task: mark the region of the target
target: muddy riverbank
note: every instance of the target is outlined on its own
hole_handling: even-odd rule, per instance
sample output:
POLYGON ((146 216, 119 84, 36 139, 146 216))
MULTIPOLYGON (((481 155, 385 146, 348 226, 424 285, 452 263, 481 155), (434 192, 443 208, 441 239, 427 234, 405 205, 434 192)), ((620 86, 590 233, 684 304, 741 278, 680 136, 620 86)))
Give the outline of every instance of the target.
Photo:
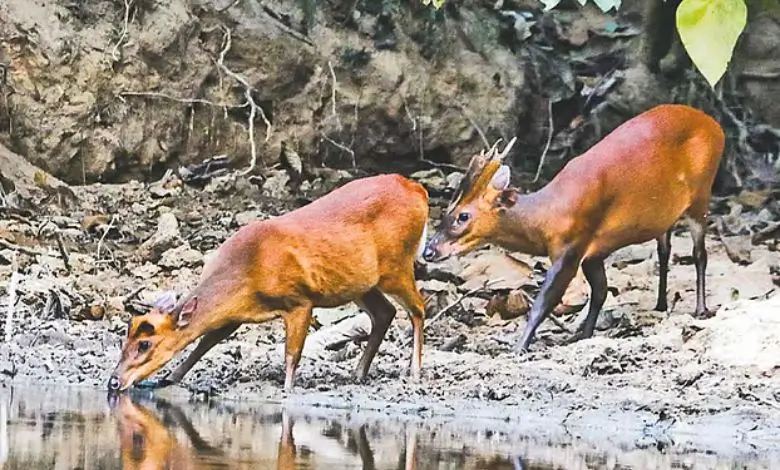
MULTIPOLYGON (((718 315, 706 320, 692 318, 695 291, 690 239, 683 227, 674 235, 669 297, 673 305, 671 313, 653 312, 657 279, 656 247, 651 243, 614 253, 607 272, 611 291, 595 338, 566 346, 556 344, 569 335, 551 322, 544 323, 530 354, 518 357, 510 346, 525 324, 524 315, 508 320, 506 309, 495 309, 497 300, 522 290, 532 297, 548 260, 519 256, 511 263, 496 249, 483 250, 461 260, 428 266, 419 284, 430 305, 422 383, 411 383, 405 375, 410 353, 408 319, 400 312, 375 360, 366 385, 353 384, 349 376, 360 352, 360 343, 348 342, 332 350, 322 347, 347 321, 360 322, 356 307, 314 312, 322 326, 310 335, 293 394, 283 395, 282 323, 246 326, 206 355, 185 379, 182 388, 158 392, 254 402, 283 401, 292 405, 343 408, 425 422, 482 423, 488 429, 540 437, 561 443, 574 437, 588 445, 608 442, 618 448, 660 447, 702 455, 767 457, 780 448, 780 299, 774 295, 778 258, 774 238, 749 236, 768 228, 767 213, 776 203, 768 191, 713 202, 713 222, 708 240, 708 302, 718 315), (480 289, 489 280, 502 280, 480 289)), ((281 172, 259 185, 232 174, 216 177, 201 188, 182 184, 175 178, 150 184, 92 185, 56 192, 60 196, 36 201, 36 209, 7 211, 0 225, 0 267, 3 313, 12 282, 17 296, 9 342, 0 343, 0 372, 4 381, 31 384, 67 384, 103 388, 119 354, 128 316, 165 289, 184 292, 195 284, 205 258, 228 235, 251 220, 271 217, 307 202, 288 193, 281 172)), ((570 330, 588 294, 579 280, 573 284, 557 317, 570 330)), ((446 180, 418 174, 431 191, 446 180)), ((310 184, 324 191, 338 181, 320 179, 310 184)), ((432 196, 434 218, 443 201, 432 196)))

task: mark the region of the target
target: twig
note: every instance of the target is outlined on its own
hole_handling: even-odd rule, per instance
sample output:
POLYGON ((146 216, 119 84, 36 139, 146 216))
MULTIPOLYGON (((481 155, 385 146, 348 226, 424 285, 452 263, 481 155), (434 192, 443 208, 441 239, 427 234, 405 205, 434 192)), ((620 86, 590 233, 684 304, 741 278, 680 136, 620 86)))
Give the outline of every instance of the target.
POLYGON ((101 249, 103 244, 104 240, 111 229, 112 228, 116 218, 116 215, 112 215, 112 216, 104 232, 98 242, 96 256, 97 260, 100 260, 101 249))
POLYGON ((17 299, 17 291, 20 275, 18 271, 17 260, 16 262, 17 253, 14 251, 12 258, 13 271, 7 288, 8 300, 6 315, 5 336, 5 342, 9 343, 12 337, 13 321, 15 306, 17 299))
POLYGON ((445 313, 460 304, 465 298, 485 289, 490 285, 501 282, 505 279, 499 277, 498 279, 488 280, 481 286, 476 287, 468 291, 457 298, 457 299, 446 306, 435 315, 430 321, 426 322, 424 328, 426 328, 437 320, 445 313))
POLYGON ((150 97, 158 97, 178 102, 184 104, 201 104, 224 108, 242 108, 247 106, 245 105, 234 105, 223 103, 217 103, 201 98, 181 98, 159 92, 128 91, 123 91, 118 94, 120 97, 133 96, 137 96, 141 97, 145 96, 150 97))
POLYGON ((131 301, 146 288, 142 285, 136 288, 124 297, 123 302, 123 303, 127 303, 131 301))
POLYGON ((744 71, 740 73, 741 77, 745 78, 760 79, 764 79, 768 80, 780 78, 780 72, 768 72, 748 71, 744 71))
POLYGON ((328 66, 330 73, 332 82, 331 85, 331 114, 335 119, 337 123, 339 130, 342 128, 342 124, 337 112, 336 101, 336 92, 338 84, 335 72, 333 67, 331 61, 328 61, 328 66))
POLYGON ((542 169, 545 163, 546 157, 550 147, 553 133, 553 122, 552 101, 550 98, 548 101, 548 136, 546 144, 542 154, 540 158, 536 173, 534 178, 532 182, 535 183, 539 180, 542 169))
POLYGON ((55 233, 56 240, 61 256, 62 256, 64 265, 68 274, 71 274, 72 270, 69 261, 69 256, 67 250, 65 249, 61 234, 58 230, 55 233))
POLYGON ((229 28, 223 25, 222 27, 224 32, 223 39, 224 44, 216 64, 223 72, 241 84, 244 88, 244 93, 246 101, 241 107, 250 106, 250 115, 248 119, 248 128, 251 154, 250 167, 240 173, 242 176, 251 173, 255 168, 257 164, 257 152, 254 134, 254 121, 258 111, 266 126, 266 135, 265 142, 269 141, 272 130, 272 126, 261 107, 257 105, 252 95, 255 90, 246 79, 229 69, 224 63, 227 54, 232 46, 232 34, 229 28))
POLYGON ((490 148, 491 146, 485 134, 480 127, 471 116, 467 109, 466 109, 465 105, 461 104, 460 103, 459 107, 461 111, 473 127, 477 132, 481 138, 486 148, 490 148))
POLYGON ((346 146, 335 141, 328 137, 324 132, 320 132, 321 137, 326 141, 338 148, 346 152, 351 155, 353 166, 354 167, 356 166, 355 155, 354 151, 346 146))
POLYGON ((123 28, 119 39, 112 50, 112 57, 114 61, 118 61, 120 57, 119 56, 119 50, 123 43, 127 35, 129 27, 130 13, 134 0, 124 0, 124 11, 123 28))
POLYGON ((233 0, 228 6, 221 8, 223 9, 218 9, 217 12, 221 13, 230 9, 238 5, 242 0, 233 0))
POLYGON ((0 237, 0 247, 1 247, 23 253, 32 256, 42 256, 44 253, 36 250, 20 246, 12 243, 0 237))
POLYGON ((309 38, 297 31, 291 28, 285 24, 284 17, 270 8, 262 4, 262 8, 265 13, 274 20, 279 28, 296 39, 303 42, 311 47, 315 47, 315 45, 309 38))

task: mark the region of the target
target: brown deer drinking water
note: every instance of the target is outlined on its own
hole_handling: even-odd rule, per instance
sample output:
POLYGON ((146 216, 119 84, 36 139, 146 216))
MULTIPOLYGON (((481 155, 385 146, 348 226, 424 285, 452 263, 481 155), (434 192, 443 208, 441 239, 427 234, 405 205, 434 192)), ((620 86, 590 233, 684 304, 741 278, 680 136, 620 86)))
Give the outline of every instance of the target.
POLYGON ((194 290, 177 303, 172 295, 160 296, 151 312, 131 319, 121 358, 108 384, 109 390, 124 390, 160 369, 176 354, 202 336, 196 349, 160 386, 178 382, 205 353, 244 323, 261 323, 282 317, 286 332, 286 368, 284 390, 292 388, 314 307, 331 308, 353 301, 370 314, 373 328, 353 377, 363 380, 396 312, 384 294, 391 295, 410 312, 414 334, 411 373, 414 380, 420 377, 423 340, 424 301, 415 284, 414 263, 424 248, 429 196, 422 186, 394 173, 354 180, 302 208, 269 220, 255 222, 243 227, 222 244, 215 257, 204 266, 200 281, 194 290))
POLYGON ((667 310, 667 281, 671 228, 681 216, 686 215, 694 243, 693 252, 697 281, 695 314, 705 315, 705 275, 707 260, 705 245, 706 222, 712 186, 724 148, 724 132, 716 121, 702 111, 683 105, 667 104, 655 107, 627 121, 582 155, 570 161, 545 187, 534 193, 522 194, 510 187, 510 169, 501 163, 515 139, 500 154, 493 148, 474 157, 436 232, 425 247, 424 258, 428 261, 440 261, 452 255, 464 254, 485 243, 537 256, 549 256, 552 264, 531 309, 526 327, 517 345, 520 351, 527 350, 539 325, 557 304, 580 266, 591 288, 590 306, 585 320, 572 340, 591 337, 607 294, 604 260, 611 253, 626 246, 656 239, 659 262, 659 284, 656 310, 667 310))

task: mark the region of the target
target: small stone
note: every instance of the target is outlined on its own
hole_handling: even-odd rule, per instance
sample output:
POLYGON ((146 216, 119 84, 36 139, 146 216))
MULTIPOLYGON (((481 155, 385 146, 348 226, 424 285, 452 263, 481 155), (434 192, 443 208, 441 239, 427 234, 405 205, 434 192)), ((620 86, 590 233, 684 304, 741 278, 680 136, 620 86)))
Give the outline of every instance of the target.
POLYGON ((180 233, 177 219, 173 213, 167 212, 159 215, 157 231, 139 247, 136 253, 143 261, 153 261, 159 258, 162 253, 172 248, 180 242, 180 233))
POLYGON ((186 243, 178 247, 170 249, 163 253, 158 264, 163 267, 172 268, 180 268, 186 266, 190 267, 199 265, 203 263, 203 255, 198 251, 191 248, 188 243, 186 243))
POLYGON ((150 279, 157 275, 161 271, 160 267, 154 264, 148 262, 140 266, 139 266, 132 270, 133 275, 139 278, 144 279, 150 279))
POLYGON ((240 226, 244 226, 254 221, 262 219, 262 213, 256 209, 251 211, 247 211, 239 213, 235 215, 235 222, 240 226))

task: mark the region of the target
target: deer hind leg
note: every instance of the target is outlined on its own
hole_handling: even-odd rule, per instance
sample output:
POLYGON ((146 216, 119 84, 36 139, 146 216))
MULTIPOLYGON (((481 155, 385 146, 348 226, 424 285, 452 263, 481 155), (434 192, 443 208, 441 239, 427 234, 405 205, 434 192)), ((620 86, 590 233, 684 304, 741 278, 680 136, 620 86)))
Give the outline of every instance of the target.
POLYGON ((659 278, 657 298, 657 303, 655 307, 655 311, 665 311, 668 309, 667 298, 667 283, 669 268, 669 262, 671 251, 671 229, 670 229, 657 239, 657 251, 659 263, 659 278))
POLYGON ((583 272, 591 288, 591 298, 589 304, 589 311, 583 323, 575 336, 576 339, 584 339, 592 337, 599 314, 606 299, 608 290, 607 281, 603 258, 586 258, 581 264, 583 272))
POLYGON ((393 306, 378 289, 373 289, 357 300, 355 303, 369 314, 372 322, 372 329, 367 342, 362 356, 353 374, 354 379, 360 382, 364 381, 366 377, 371 364, 385 336, 388 329, 396 314, 396 310, 393 306))
POLYGON ((413 349, 410 366, 411 377, 415 380, 419 380, 421 372, 424 322, 425 318, 425 310, 424 299, 417 288, 413 273, 413 268, 411 265, 408 271, 408 276, 390 281, 381 282, 380 289, 384 292, 393 296, 409 313, 413 328, 414 335, 413 344, 413 349))
POLYGON ((290 310, 284 315, 285 331, 286 335, 285 348, 285 376, 284 391, 289 392, 292 390, 298 365, 300 361, 305 341, 311 321, 312 313, 312 308, 311 304, 305 304, 290 310))
POLYGON ((706 298, 706 285, 705 280, 708 258, 705 245, 706 227, 706 212, 701 211, 690 213, 687 219, 693 243, 693 256, 696 272, 696 301, 695 316, 700 317, 707 317, 710 313, 706 305, 705 296, 706 298))

